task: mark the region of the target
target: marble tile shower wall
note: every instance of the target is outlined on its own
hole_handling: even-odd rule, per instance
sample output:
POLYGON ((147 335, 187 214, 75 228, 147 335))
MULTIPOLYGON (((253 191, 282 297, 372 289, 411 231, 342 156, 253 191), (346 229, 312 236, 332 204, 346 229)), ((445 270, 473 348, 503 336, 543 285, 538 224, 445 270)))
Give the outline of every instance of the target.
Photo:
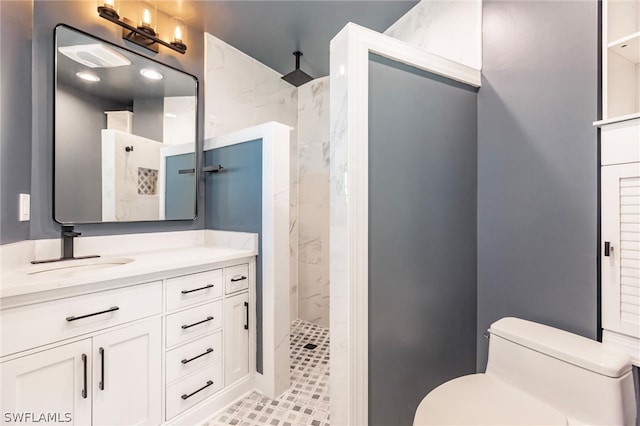
POLYGON ((460 0, 456 1, 442 0, 422 0, 408 12, 386 30, 384 34, 403 41, 422 49, 435 54, 471 67, 480 70, 482 62, 481 43, 481 17, 482 11, 481 0, 460 0))
POLYGON ((205 34, 205 106, 205 139, 271 121, 277 121, 292 127, 291 137, 290 170, 291 177, 290 200, 291 205, 290 216, 290 319, 298 318, 298 219, 298 136, 298 92, 297 88, 282 80, 280 74, 219 39, 209 34, 205 34))
POLYGON ((312 81, 298 88, 298 162, 299 166, 298 231, 298 317, 303 320, 315 323, 325 328, 329 327, 329 154, 329 77, 324 77, 312 81))

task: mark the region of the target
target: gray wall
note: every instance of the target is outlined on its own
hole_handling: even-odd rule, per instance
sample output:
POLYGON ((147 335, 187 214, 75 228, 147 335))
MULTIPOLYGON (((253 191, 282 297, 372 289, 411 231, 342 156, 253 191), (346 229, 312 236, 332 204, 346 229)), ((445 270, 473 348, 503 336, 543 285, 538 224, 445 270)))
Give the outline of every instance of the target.
POLYGON ((598 318, 597 282, 598 142, 592 123, 597 117, 598 85, 597 1, 593 0, 567 1, 490 1, 483 2, 483 78, 478 105, 478 321, 477 329, 478 353, 477 369, 482 372, 486 366, 487 342, 482 336, 493 321, 505 316, 516 316, 554 326, 592 338, 597 336, 598 318))
MULTIPOLYGON (((187 54, 182 55, 161 46, 158 55, 142 48, 123 41, 120 27, 101 18, 97 15, 95 2, 79 1, 39 1, 34 4, 33 23, 33 72, 32 76, 33 98, 33 129, 32 164, 22 161, 17 166, 21 168, 31 168, 32 217, 29 236, 33 239, 59 237, 60 226, 53 221, 52 206, 53 91, 53 28, 59 23, 64 23, 116 44, 150 57, 167 65, 186 71, 199 79, 198 132, 198 141, 202 141, 202 133, 204 58, 204 40, 201 32, 190 34, 187 54)), ((84 235, 96 235, 202 229, 204 225, 202 214, 204 195, 204 180, 198 182, 198 203, 199 214, 196 220, 163 222, 125 223, 82 225, 77 227, 84 235)), ((202 161, 200 153, 197 160, 202 161)))
POLYGON ((77 88, 59 84, 55 104, 58 124, 55 129, 55 136, 58 143, 56 148, 55 185, 56 202, 54 207, 56 219, 61 222, 99 222, 102 217, 102 171, 100 166, 102 157, 101 130, 106 128, 106 116, 103 111, 123 109, 123 106, 99 96, 89 95, 77 88))
POLYGON ((0 63, 2 64, 0 72, 0 233, 0 244, 29 239, 29 222, 18 222, 18 202, 20 193, 30 193, 31 147, 31 69, 32 3, 27 1, 4 1, 0 2, 0 63))
MULTIPOLYGON (((225 170, 221 173, 209 173, 206 179, 206 229, 259 233, 259 253, 262 253, 262 140, 260 139, 207 151, 205 155, 205 165, 222 165, 225 170)), ((256 290, 257 332, 256 365, 257 371, 263 373, 263 361, 262 350, 263 346, 262 321, 262 256, 258 255, 256 259, 256 290)))
POLYGON ((164 97, 158 97, 154 98, 135 98, 133 102, 133 134, 158 141, 163 142, 164 106, 164 97))
POLYGON ((411 425, 418 403, 433 388, 455 377, 475 372, 476 348, 474 336, 476 327, 476 186, 477 92, 465 86, 374 56, 370 62, 369 97, 369 422, 373 425, 411 425))

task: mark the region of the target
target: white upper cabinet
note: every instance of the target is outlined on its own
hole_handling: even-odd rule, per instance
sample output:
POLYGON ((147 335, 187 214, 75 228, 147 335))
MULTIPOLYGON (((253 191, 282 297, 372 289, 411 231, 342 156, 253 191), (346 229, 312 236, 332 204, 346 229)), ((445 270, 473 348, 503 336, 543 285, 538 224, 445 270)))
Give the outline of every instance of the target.
POLYGON ((604 96, 603 117, 606 120, 640 113, 640 0, 608 0, 603 3, 603 68, 604 72, 603 85, 604 96))

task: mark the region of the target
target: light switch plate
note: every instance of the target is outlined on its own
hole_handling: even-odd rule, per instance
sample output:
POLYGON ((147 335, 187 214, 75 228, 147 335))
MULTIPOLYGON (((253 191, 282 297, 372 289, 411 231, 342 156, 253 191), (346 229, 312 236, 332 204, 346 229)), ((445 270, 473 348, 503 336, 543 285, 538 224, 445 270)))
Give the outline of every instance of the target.
POLYGON ((30 221, 30 194, 20 194, 19 199, 19 221, 30 221))

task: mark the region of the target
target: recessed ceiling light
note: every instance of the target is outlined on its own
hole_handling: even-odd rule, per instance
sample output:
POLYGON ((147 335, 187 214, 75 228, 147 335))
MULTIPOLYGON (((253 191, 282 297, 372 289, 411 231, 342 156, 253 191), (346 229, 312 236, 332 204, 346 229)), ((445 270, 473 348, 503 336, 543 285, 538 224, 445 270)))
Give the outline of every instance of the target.
POLYGON ((77 77, 87 81, 93 82, 97 82, 101 80, 97 75, 87 72, 80 71, 82 72, 77 72, 76 75, 77 77))
POLYGON ((150 69, 146 68, 140 70, 140 74, 145 77, 154 80, 160 80, 164 77, 163 76, 160 72, 150 69))

